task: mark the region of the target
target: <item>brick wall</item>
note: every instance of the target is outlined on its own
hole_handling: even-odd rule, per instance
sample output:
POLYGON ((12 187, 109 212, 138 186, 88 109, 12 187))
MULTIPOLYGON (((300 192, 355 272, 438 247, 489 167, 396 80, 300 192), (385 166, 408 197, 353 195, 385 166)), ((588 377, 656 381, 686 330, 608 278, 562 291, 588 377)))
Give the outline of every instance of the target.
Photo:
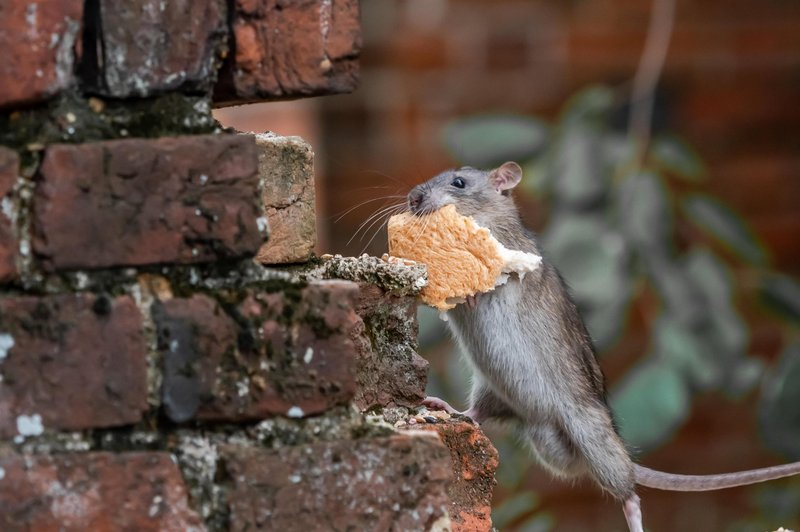
POLYGON ((360 33, 356 0, 242 1, 71 0, 60 2, 10 0, 0 5, 0 46, 7 54, 0 71, 0 530, 301 530, 318 529, 487 530, 496 453, 475 425, 422 409, 427 363, 416 354, 415 291, 424 269, 386 264, 376 259, 316 258, 314 152, 302 138, 226 131, 210 115, 215 106, 347 92, 357 85, 360 33))

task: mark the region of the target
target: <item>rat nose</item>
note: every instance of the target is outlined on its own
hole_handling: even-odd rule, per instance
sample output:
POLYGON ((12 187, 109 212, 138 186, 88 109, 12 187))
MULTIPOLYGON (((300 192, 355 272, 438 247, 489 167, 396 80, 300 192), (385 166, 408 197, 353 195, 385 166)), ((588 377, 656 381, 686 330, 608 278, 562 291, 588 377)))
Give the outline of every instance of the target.
POLYGON ((424 193, 417 188, 414 188, 408 195, 408 203, 410 208, 412 212, 416 213, 418 210, 424 198, 424 193))

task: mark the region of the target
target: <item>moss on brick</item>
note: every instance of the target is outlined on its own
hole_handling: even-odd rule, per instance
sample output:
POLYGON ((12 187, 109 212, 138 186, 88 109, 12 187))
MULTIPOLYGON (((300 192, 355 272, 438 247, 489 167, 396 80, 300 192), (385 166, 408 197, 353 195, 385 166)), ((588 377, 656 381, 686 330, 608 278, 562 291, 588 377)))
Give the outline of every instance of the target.
POLYGON ((43 147, 53 143, 82 143, 95 141, 138 137, 151 138, 170 136, 213 133, 223 131, 211 114, 211 106, 207 97, 171 93, 156 97, 126 100, 103 100, 93 97, 84 97, 74 91, 67 91, 54 98, 44 105, 28 109, 0 113, 0 145, 5 145, 20 152, 24 168, 30 169, 37 161, 43 147))

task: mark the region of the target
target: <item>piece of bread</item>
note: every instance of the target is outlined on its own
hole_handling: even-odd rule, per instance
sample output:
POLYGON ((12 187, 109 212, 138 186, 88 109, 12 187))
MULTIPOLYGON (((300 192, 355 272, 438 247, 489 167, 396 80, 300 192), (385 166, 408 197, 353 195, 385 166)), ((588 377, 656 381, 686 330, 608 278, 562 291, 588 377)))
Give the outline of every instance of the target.
POLYGON ((452 309, 468 296, 489 291, 506 282, 509 273, 515 272, 522 275, 539 267, 541 259, 538 255, 507 249, 493 237, 488 229, 478 226, 472 218, 458 214, 454 205, 448 205, 438 210, 422 217, 408 213, 392 216, 388 222, 389 255, 426 264, 428 271, 428 284, 420 294, 425 303, 441 310, 452 309))

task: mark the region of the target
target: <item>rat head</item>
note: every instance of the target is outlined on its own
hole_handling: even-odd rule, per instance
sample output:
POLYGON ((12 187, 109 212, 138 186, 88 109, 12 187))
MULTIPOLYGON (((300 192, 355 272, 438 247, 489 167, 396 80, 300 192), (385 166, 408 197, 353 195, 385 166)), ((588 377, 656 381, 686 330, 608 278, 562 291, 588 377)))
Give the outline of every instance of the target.
POLYGON ((435 211, 446 205, 453 204, 461 215, 472 216, 479 221, 484 218, 516 212, 510 192, 520 182, 522 175, 521 167, 516 162, 507 162, 497 168, 489 171, 478 170, 470 167, 448 170, 413 188, 408 195, 408 206, 411 213, 421 215, 435 211))

